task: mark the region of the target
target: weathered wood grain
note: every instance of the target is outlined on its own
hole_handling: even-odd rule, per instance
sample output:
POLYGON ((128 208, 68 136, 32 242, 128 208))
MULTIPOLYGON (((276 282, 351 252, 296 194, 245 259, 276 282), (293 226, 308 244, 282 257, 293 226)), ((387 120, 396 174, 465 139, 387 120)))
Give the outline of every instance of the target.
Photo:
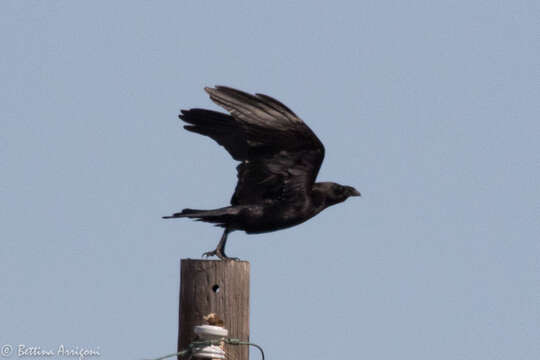
MULTIPOLYGON (((229 337, 249 341, 249 290, 250 264, 246 261, 226 261, 182 259, 181 266, 179 320, 178 351, 186 348, 194 338, 193 326, 204 324, 203 316, 214 313, 224 321, 225 326, 229 331, 229 337)), ((249 360, 248 346, 238 346, 226 345, 225 350, 232 360, 249 360)))

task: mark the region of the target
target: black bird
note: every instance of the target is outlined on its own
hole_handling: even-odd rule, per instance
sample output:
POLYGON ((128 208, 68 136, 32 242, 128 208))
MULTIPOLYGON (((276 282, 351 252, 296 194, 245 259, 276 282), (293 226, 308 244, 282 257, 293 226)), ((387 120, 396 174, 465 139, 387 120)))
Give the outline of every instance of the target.
POLYGON ((179 218, 186 217, 215 224, 225 229, 215 250, 204 253, 203 256, 216 256, 223 260, 230 259, 225 253, 225 247, 228 234, 235 230, 242 230, 249 234, 269 232, 294 226, 300 224, 316 215, 329 206, 342 202, 351 196, 360 196, 359 192, 352 187, 330 182, 315 182, 319 170, 324 157, 324 146, 310 128, 290 109, 278 101, 266 95, 260 94, 253 95, 224 86, 217 86, 213 88, 205 88, 211 100, 228 111, 230 115, 210 110, 200 109, 181 110, 179 118, 189 124, 184 126, 186 130, 208 136, 226 149, 234 159, 241 162, 237 167, 238 182, 231 200, 231 206, 210 210, 185 209, 181 212, 163 218, 179 218))

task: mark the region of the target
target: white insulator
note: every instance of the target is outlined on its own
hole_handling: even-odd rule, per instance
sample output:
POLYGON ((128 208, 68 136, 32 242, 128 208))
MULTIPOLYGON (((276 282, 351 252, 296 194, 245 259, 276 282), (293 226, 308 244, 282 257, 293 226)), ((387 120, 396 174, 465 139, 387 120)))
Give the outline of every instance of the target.
MULTIPOLYGON (((210 325, 201 325, 197 326, 194 326, 194 333, 202 340, 217 340, 225 338, 228 334, 228 330, 222 327, 210 325)), ((212 359, 225 359, 225 354, 224 350, 220 347, 216 345, 210 345, 205 347, 197 348, 193 349, 193 357, 199 358, 212 359)))
POLYGON ((194 333, 198 335, 201 339, 208 340, 219 339, 227 337, 228 333, 228 330, 222 327, 210 325, 200 325, 194 327, 194 333))
POLYGON ((225 359, 225 353, 223 349, 222 349, 218 346, 214 345, 210 345, 202 348, 193 349, 194 351, 192 356, 197 358, 214 359, 225 359))

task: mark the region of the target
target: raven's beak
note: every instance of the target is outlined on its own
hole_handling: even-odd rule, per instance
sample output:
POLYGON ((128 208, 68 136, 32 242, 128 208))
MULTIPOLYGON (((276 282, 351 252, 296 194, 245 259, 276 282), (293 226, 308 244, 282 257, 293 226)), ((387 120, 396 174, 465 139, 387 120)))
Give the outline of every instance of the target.
POLYGON ((352 187, 350 187, 349 194, 349 196, 361 196, 361 193, 357 191, 357 190, 352 187))

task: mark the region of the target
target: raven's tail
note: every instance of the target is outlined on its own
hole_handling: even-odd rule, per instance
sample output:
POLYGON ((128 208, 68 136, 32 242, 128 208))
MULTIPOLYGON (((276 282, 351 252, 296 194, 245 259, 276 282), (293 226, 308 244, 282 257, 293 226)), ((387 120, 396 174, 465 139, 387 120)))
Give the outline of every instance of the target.
POLYGON ((163 216, 162 218, 166 219, 177 218, 183 218, 185 217, 194 219, 197 221, 202 221, 210 223, 214 223, 217 226, 225 227, 233 222, 235 217, 239 213, 239 209, 232 206, 213 210, 183 209, 181 212, 172 214, 171 216, 163 216))

